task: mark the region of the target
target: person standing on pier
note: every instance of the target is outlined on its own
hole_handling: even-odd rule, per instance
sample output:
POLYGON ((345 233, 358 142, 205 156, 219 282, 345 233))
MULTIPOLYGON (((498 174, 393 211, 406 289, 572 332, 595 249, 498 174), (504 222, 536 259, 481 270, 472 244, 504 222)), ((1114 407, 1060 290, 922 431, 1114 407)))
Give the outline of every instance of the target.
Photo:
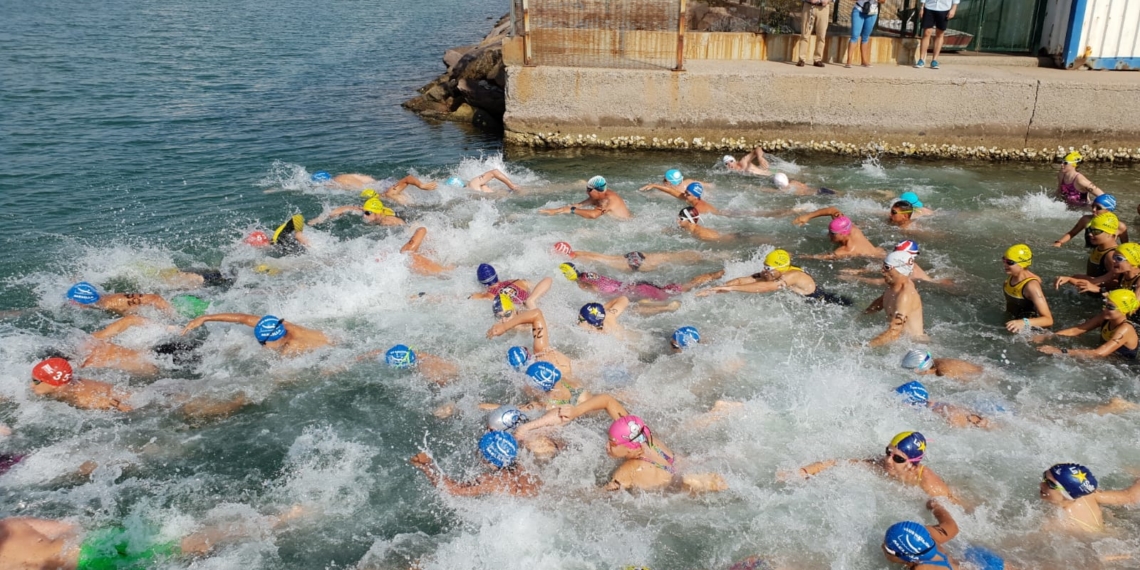
POLYGON ((922 25, 923 33, 920 45, 920 51, 915 65, 916 69, 925 67, 925 59, 930 43, 931 35, 934 35, 933 55, 930 62, 930 69, 939 69, 939 64, 937 60, 943 45, 945 32, 947 28, 948 21, 954 17, 960 0, 922 0, 918 10, 922 25))
POLYGON ((826 46, 826 33, 828 25, 831 0, 804 0, 801 18, 801 26, 800 41, 798 49, 798 61, 796 65, 800 67, 804 67, 809 35, 814 31, 816 38, 813 65, 817 67, 824 67, 823 59, 826 46))

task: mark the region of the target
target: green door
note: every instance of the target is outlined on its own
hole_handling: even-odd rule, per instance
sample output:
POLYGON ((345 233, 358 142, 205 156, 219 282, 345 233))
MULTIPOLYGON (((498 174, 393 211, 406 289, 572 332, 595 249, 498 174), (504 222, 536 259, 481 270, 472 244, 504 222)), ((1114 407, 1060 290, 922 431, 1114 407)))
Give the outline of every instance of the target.
POLYGON ((950 21, 948 28, 974 35, 966 49, 978 51, 1019 52, 1035 52, 1040 20, 1043 16, 1045 0, 962 0, 958 7, 955 18, 950 21))

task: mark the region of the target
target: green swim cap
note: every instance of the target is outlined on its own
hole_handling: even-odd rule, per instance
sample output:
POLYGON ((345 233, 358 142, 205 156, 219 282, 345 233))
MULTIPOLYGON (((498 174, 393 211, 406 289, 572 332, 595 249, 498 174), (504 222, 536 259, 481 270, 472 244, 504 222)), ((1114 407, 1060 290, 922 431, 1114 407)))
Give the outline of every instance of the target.
POLYGON ((210 303, 193 295, 183 294, 175 297, 171 299, 171 304, 178 313, 184 317, 189 319, 193 319, 204 315, 210 303))

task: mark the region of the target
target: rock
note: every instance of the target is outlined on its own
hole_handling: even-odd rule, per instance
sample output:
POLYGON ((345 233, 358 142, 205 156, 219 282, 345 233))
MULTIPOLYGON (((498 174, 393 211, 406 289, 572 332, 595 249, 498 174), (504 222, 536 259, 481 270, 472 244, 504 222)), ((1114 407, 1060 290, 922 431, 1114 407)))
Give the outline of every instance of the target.
POLYGON ((463 56, 478 47, 477 45, 468 45, 452 48, 446 51, 443 58, 443 61, 449 70, 455 66, 463 56))
POLYGON ((465 79, 476 81, 489 77, 496 66, 502 62, 501 45, 478 48, 464 55, 452 70, 452 75, 458 79, 465 79))
POLYGON ((434 102, 441 102, 448 97, 449 93, 447 89, 443 85, 436 83, 423 94, 423 97, 434 102))
POLYGON ((505 112, 505 92, 500 88, 484 80, 476 82, 461 78, 458 85, 458 89, 464 96, 467 102, 473 106, 496 114, 501 117, 505 112))
POLYGON ((501 119, 501 115, 495 116, 482 109, 476 109, 472 118, 472 124, 486 131, 495 132, 503 131, 503 126, 501 119))
POLYGON ((718 7, 709 9, 701 20, 697 27, 698 31, 723 32, 743 32, 755 29, 755 25, 743 19, 737 17, 729 13, 727 8, 718 7))
POLYGON ((403 107, 427 117, 438 118, 446 118, 450 113, 447 105, 441 102, 432 101, 423 96, 419 96, 402 103, 403 107))
POLYGON ((449 119, 458 122, 471 122, 476 110, 466 103, 461 103, 458 108, 449 115, 449 119))
POLYGON ((691 30, 696 30, 699 24, 709 10, 708 2, 698 2, 690 5, 687 9, 687 27, 691 30))

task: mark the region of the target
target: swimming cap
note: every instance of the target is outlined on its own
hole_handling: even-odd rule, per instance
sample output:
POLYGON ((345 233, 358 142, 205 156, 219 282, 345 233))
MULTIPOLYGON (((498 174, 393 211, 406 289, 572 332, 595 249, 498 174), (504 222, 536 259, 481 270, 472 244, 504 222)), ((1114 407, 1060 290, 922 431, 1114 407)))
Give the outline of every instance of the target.
POLYGON ((1083 156, 1077 151, 1072 151, 1063 158, 1064 162, 1068 163, 1074 166, 1079 163, 1083 160, 1083 156))
POLYGON ((465 186, 464 181, 460 178, 456 176, 451 176, 446 180, 445 184, 451 186, 457 187, 461 187, 465 186))
POLYGON ((679 170, 675 169, 671 169, 665 172, 664 178, 669 184, 678 185, 683 181, 683 175, 679 170))
POLYGON ((897 448, 902 453, 908 457, 911 463, 916 463, 922 460, 924 456, 926 448, 926 442, 925 438, 921 433, 912 431, 898 433, 891 441, 888 446, 897 448))
POLYGON ((899 196, 898 200, 907 202, 915 208, 921 208, 925 206, 918 197, 916 193, 908 191, 909 192, 905 192, 899 196))
POLYGON ((787 175, 783 173, 777 173, 773 175, 773 181, 776 186, 781 189, 784 189, 788 187, 790 183, 787 175))
POLYGON ((704 189, 703 185, 699 182, 691 182, 686 188, 685 192, 690 195, 696 198, 700 199, 703 195, 704 189))
POLYGON ((479 265, 477 269, 477 278, 480 283, 486 286, 493 285, 499 281, 497 274, 493 266, 484 263, 479 265))
POLYGON ((383 203, 380 199, 374 197, 368 199, 364 204, 362 208, 365 212, 385 216, 394 215, 394 211, 392 209, 385 207, 383 203))
POLYGON ((373 189, 371 188, 366 188, 361 192, 360 197, 365 199, 376 198, 380 195, 373 189))
POLYGON ((1116 252, 1121 254, 1125 258, 1128 263, 1134 267, 1140 267, 1140 244, 1129 242, 1120 245, 1116 248, 1116 252))
POLYGON ((904 356, 901 362, 901 367, 908 369, 916 369, 919 371, 926 371, 932 368, 934 362, 930 352, 923 350, 912 349, 904 356))
POLYGON ((587 183, 587 189, 602 192, 606 191, 607 183, 603 176, 593 176, 587 183))
POLYGON ((528 417, 520 410, 516 407, 511 405, 503 405, 490 412, 486 417, 486 421, 488 429, 494 431, 513 431, 519 424, 529 421, 528 417))
POLYGON ((1025 268, 1029 267, 1032 263, 1032 253, 1029 247, 1025 244, 1015 244, 1006 250, 1004 255, 1007 260, 1014 261, 1018 265, 1025 268))
POLYGON ((1117 202, 1114 196, 1110 194, 1103 194, 1096 197, 1093 204, 1110 211, 1115 211, 1117 204, 1117 202))
POLYGON ((736 160, 733 156, 729 155, 725 155, 722 159, 722 163, 726 165, 737 162, 736 161, 736 160))
POLYGON ((1109 292, 1105 295, 1107 301, 1112 303, 1118 310, 1127 316, 1132 315, 1140 306, 1140 302, 1134 292, 1129 289, 1117 289, 1109 292))
POLYGON ((596 328, 602 328, 605 317, 605 309, 603 305, 599 303, 588 303, 581 308, 579 314, 579 322, 585 322, 596 328))
POLYGON ((544 361, 533 362, 527 369, 526 374, 528 379, 531 384, 545 392, 551 391, 563 375, 554 364, 544 361))
POLYGON ((913 268, 913 256, 907 252, 899 251, 893 251, 886 256, 884 263, 885 265, 893 268, 901 274, 905 276, 911 275, 913 268))
POLYGON ((515 308, 513 303, 509 296, 505 293, 500 293, 493 301, 492 307, 493 309, 493 315, 497 318, 508 318, 512 315, 515 308))
POLYGON ((385 361, 389 366, 397 368, 409 368, 415 366, 417 361, 416 356, 413 350, 407 346, 402 344, 396 344, 385 352, 385 361))
POLYGON ((322 170, 316 172, 311 175, 311 180, 314 182, 324 182, 328 181, 332 179, 331 173, 322 170))
POLYGON ((888 553, 906 562, 916 562, 930 560, 938 553, 936 548, 937 544, 925 526, 919 523, 907 521, 897 523, 888 528, 885 534, 883 545, 888 553))
POLYGON ((847 217, 842 215, 832 219, 828 227, 828 231, 833 234, 844 235, 851 233, 853 222, 847 217))
POLYGON ((249 245, 256 247, 261 247, 268 246, 270 242, 268 235, 262 231, 252 231, 244 240, 244 242, 249 245))
POLYGON ((484 458, 493 465, 499 468, 509 467, 516 460, 518 451, 518 444, 513 436, 503 431, 492 431, 483 435, 479 442, 479 448, 484 458))
POLYGON ((905 240, 898 243, 893 251, 900 251, 908 253, 911 255, 919 255, 920 253, 919 245, 915 242, 911 240, 905 240))
POLYGON ((776 249, 769 253, 764 260, 764 265, 767 270, 769 268, 778 271, 783 272, 791 267, 791 260, 790 255, 786 250, 780 249, 776 249))
POLYGON ((255 337, 259 343, 263 344, 281 339, 286 333, 286 329, 282 320, 272 315, 266 315, 259 320, 255 326, 253 331, 255 337))
POLYGON ((507 353, 507 361, 514 369, 519 370, 530 361, 531 357, 530 351, 526 348, 521 346, 514 346, 509 349, 507 353))
POLYGON ((568 256, 573 257, 574 253, 572 246, 567 242, 561 241, 554 244, 554 250, 558 253, 568 256))
POLYGON ((700 342, 700 335, 697 329, 692 326, 683 326, 674 331, 671 338, 675 347, 680 348, 684 348, 696 343, 700 342))
POLYGON ((928 392, 924 385, 916 380, 903 384, 895 389, 896 393, 902 396, 905 402, 912 405, 923 406, 928 402, 928 392))
POLYGON ((32 370, 32 378, 36 381, 58 387, 69 383, 73 377, 73 370, 67 359, 56 357, 52 357, 44 360, 35 365, 32 370))
POLYGON ((87 305, 99 302, 100 296, 95 286, 87 282, 79 282, 71 287, 66 293, 66 297, 72 301, 80 304, 87 305))
POLYGON ((1056 482, 1061 485, 1064 494, 1070 499, 1076 499, 1091 494, 1097 490, 1097 480, 1088 468, 1082 465, 1073 463, 1055 464, 1047 470, 1056 482))
POLYGON ((174 309, 182 316, 189 319, 194 319, 204 314, 210 303, 198 297, 192 295, 184 294, 173 297, 170 301, 174 309))
POLYGON ((1110 234, 1115 235, 1119 227, 1119 221, 1116 215, 1111 212, 1104 212, 1093 217, 1088 224, 1088 228, 1096 230, 1100 230, 1110 234))
POLYGON ((573 281, 577 280, 579 275, 577 267, 571 263, 564 263, 559 265, 559 269, 567 279, 573 281))
POLYGON ((631 415, 620 418, 612 423, 608 430, 609 438, 613 443, 624 446, 631 449, 639 449, 641 442, 646 442, 648 437, 651 437, 651 431, 641 418, 631 415))
POLYGON ((694 207, 690 206, 682 209, 679 213, 679 217, 680 219, 691 223, 698 224, 700 216, 699 211, 694 207))

